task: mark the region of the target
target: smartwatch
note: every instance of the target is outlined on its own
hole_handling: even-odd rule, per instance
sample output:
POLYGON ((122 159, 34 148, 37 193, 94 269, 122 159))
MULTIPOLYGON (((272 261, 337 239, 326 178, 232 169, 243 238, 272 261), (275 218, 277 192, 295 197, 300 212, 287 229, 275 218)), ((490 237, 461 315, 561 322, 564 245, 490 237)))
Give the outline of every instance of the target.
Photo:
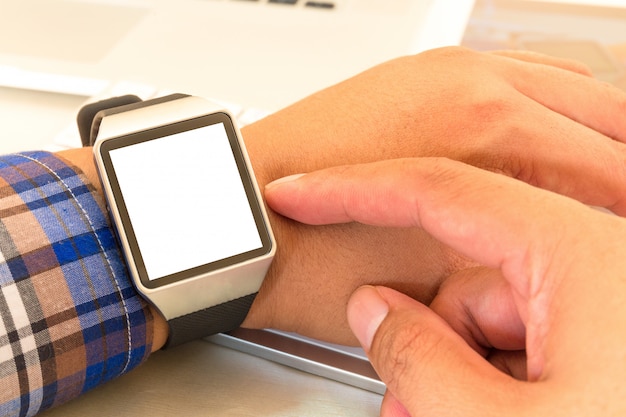
POLYGON ((169 325, 169 337, 165 347, 171 347, 191 340, 237 328, 245 318, 270 266, 276 250, 276 245, 263 201, 240 133, 231 114, 215 104, 199 97, 176 94, 162 98, 139 102, 99 111, 95 115, 91 129, 94 155, 110 216, 133 282, 138 291, 163 314, 169 325))

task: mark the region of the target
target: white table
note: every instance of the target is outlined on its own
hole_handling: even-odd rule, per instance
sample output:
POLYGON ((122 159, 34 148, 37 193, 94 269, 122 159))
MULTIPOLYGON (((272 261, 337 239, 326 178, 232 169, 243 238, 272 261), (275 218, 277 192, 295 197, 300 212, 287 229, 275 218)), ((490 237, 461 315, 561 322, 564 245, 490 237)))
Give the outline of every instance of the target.
POLYGON ((41 415, 47 417, 108 417, 141 416, 160 417, 183 416, 187 417, 234 416, 310 417, 325 416, 359 417, 378 416, 381 399, 380 395, 309 374, 253 356, 216 345, 206 341, 198 341, 170 350, 156 353, 143 365, 123 377, 97 388, 75 400, 41 415))

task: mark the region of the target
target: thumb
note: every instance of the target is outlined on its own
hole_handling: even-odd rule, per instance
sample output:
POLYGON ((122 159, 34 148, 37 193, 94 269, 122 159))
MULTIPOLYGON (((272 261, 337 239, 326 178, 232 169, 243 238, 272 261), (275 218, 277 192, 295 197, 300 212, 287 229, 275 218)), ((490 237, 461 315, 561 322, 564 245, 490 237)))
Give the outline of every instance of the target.
MULTIPOLYGON (((524 385, 496 369, 477 353, 437 315, 425 306, 406 296, 388 288, 367 286, 359 289, 352 295, 347 310, 349 324, 387 388, 390 395, 403 405, 410 415, 433 416, 461 415, 466 416, 511 415, 510 406, 519 402, 524 385)), ((397 411, 402 407, 387 407, 383 404, 382 416, 400 416, 397 411)))

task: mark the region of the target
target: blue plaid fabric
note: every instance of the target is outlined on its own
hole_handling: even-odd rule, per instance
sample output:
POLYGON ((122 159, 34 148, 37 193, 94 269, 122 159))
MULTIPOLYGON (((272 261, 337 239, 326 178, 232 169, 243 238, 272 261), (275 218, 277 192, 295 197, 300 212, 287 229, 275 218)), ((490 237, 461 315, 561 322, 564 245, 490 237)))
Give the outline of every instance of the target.
POLYGON ((132 286, 101 200, 82 174, 51 153, 42 151, 0 156, 0 416, 29 416, 67 401, 99 385, 129 371, 144 361, 150 353, 152 340, 152 317, 147 306, 132 286))

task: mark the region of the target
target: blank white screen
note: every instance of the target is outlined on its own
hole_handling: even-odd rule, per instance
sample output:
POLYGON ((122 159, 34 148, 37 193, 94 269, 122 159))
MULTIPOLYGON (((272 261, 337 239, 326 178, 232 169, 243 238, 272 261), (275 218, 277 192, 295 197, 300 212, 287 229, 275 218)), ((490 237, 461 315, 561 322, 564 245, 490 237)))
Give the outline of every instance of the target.
POLYGON ((150 281, 178 272, 260 248, 262 244, 223 124, 220 123, 113 150, 109 153, 150 281))

